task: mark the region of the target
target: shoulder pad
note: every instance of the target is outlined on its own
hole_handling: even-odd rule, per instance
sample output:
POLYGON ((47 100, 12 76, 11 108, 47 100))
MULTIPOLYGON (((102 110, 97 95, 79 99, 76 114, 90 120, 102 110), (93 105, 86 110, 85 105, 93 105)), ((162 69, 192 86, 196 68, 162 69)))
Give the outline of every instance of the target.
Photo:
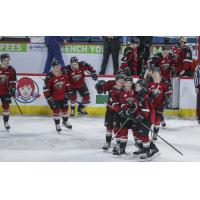
POLYGON ((15 70, 15 68, 10 65, 7 67, 12 70, 15 70))
POLYGON ((84 61, 80 61, 82 62, 79 62, 79 66, 91 66, 89 64, 84 61))

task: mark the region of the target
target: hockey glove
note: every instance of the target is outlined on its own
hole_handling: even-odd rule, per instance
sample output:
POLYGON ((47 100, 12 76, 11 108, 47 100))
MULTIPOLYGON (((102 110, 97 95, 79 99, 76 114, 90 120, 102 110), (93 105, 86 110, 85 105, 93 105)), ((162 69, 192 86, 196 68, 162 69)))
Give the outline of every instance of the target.
POLYGON ((12 87, 10 89, 10 96, 14 97, 15 95, 16 88, 12 87))
POLYGON ((124 110, 120 110, 118 113, 119 115, 122 119, 126 119, 126 112, 125 114, 124 110))
POLYGON ((95 81, 99 78, 98 77, 96 73, 96 71, 95 71, 91 73, 91 76, 94 81, 95 81))
POLYGON ((96 91, 97 89, 98 94, 104 93, 103 92, 103 87, 105 83, 105 81, 104 80, 100 80, 95 86, 96 91))
POLYGON ((56 104, 55 100, 51 97, 49 97, 48 99, 47 97, 47 101, 49 105, 52 109, 56 108, 56 104))
POLYGON ((168 108, 169 105, 171 101, 171 97, 169 96, 165 96, 164 103, 164 107, 167 108, 168 108))
POLYGON ((128 66, 124 68, 125 72, 127 76, 132 76, 130 68, 128 66))
POLYGON ((136 117, 137 124, 138 123, 142 123, 144 119, 144 117, 140 115, 136 117))

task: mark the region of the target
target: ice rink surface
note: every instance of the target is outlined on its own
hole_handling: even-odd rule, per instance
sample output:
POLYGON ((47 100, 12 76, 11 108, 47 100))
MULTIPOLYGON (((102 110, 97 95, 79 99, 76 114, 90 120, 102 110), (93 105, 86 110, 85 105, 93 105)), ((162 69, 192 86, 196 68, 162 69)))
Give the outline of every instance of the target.
MULTIPOLYGON (((10 132, 5 131, 3 124, 2 118, 0 118, 0 161, 36 161, 69 162, 67 161, 80 162, 138 162, 137 158, 132 158, 132 152, 136 149, 133 142, 133 138, 131 132, 129 134, 129 140, 127 150, 127 156, 117 158, 112 156, 112 152, 103 152, 102 147, 105 142, 105 135, 104 118, 96 118, 84 117, 70 118, 69 122, 72 124, 73 128, 71 131, 64 129, 60 135, 55 130, 54 122, 51 117, 29 117, 11 116, 10 122, 11 128, 10 132)), ((187 120, 174 118, 166 119, 167 127, 161 129, 159 134, 165 139, 181 151, 184 155, 183 157, 175 151, 161 140, 159 138, 156 142, 157 147, 160 149, 161 155, 153 160, 153 162, 165 162, 200 161, 200 125, 198 125, 196 120, 187 120)))

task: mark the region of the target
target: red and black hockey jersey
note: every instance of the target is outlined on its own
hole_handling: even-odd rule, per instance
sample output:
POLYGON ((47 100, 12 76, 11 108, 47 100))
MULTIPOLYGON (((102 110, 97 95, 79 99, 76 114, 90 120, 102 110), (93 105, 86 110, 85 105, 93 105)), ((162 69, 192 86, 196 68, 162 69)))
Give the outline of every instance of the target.
POLYGON ((44 95, 46 98, 53 97, 54 100, 63 100, 65 98, 65 94, 70 90, 69 78, 67 74, 63 73, 62 72, 59 76, 55 76, 51 71, 47 76, 45 80, 45 84, 43 90, 44 91, 44 95))
POLYGON ((134 75, 138 74, 138 52, 137 48, 134 49, 128 46, 124 50, 124 54, 122 60, 123 62, 119 68, 123 70, 125 70, 127 75, 134 75), (129 69, 129 73, 128 71, 129 69))
POLYGON ((154 108, 160 108, 164 107, 164 103, 166 95, 170 94, 169 91, 169 83, 163 79, 158 83, 153 81, 149 83, 148 84, 149 92, 149 96, 150 96, 152 100, 152 104, 154 108))
POLYGON ((12 88, 16 88, 16 81, 17 83, 16 73, 15 69, 11 66, 9 66, 5 68, 3 68, 0 64, 0 96, 3 95, 5 95, 9 93, 9 89, 8 87, 12 88))
POLYGON ((164 58, 162 53, 159 53, 155 55, 150 59, 149 63, 152 64, 153 64, 158 67, 159 67, 161 71, 161 75, 166 79, 169 80, 171 77, 172 72, 173 68, 173 58, 172 54, 169 54, 169 55, 165 57, 164 58))
POLYGON ((184 45, 186 46, 179 48, 181 47, 174 47, 173 50, 173 58, 174 66, 177 72, 177 75, 179 75, 179 73, 183 70, 185 70, 187 75, 187 71, 191 70, 192 64, 192 54, 191 50, 188 46, 184 45))
POLYGON ((79 64, 79 68, 77 69, 72 69, 71 65, 66 66, 64 69, 65 69, 67 74, 68 74, 70 83, 72 89, 76 88, 80 88, 84 86, 85 84, 85 79, 84 81, 85 76, 85 72, 87 72, 89 74, 94 73, 92 72, 96 72, 95 71, 92 66, 87 63, 83 61, 78 63, 79 64))

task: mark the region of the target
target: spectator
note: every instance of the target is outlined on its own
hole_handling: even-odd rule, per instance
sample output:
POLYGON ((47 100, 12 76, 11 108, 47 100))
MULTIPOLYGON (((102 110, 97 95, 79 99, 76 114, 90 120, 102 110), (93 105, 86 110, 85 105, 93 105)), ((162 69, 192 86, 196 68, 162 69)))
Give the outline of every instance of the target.
POLYGON ((118 36, 106 36, 102 38, 104 39, 103 47, 103 60, 101 66, 101 71, 99 73, 100 75, 104 75, 106 70, 107 65, 110 54, 112 55, 113 65, 114 73, 115 75, 118 69, 119 63, 118 65, 118 60, 120 48, 120 37, 118 36))
POLYGON ((197 97, 196 112, 198 122, 200 125, 200 65, 197 65, 194 75, 194 80, 195 90, 197 97))
POLYGON ((46 36, 45 39, 45 43, 47 46, 48 51, 47 58, 44 71, 43 73, 49 73, 53 59, 57 60, 61 65, 63 68, 65 65, 64 60, 63 60, 60 48, 60 45, 64 43, 64 41, 62 37, 58 36, 46 36))
POLYGON ((144 65, 150 57, 150 50, 152 43, 152 41, 153 37, 151 36, 137 36, 138 40, 139 38, 140 44, 138 48, 138 71, 139 69, 138 73, 140 76, 143 72, 144 73, 145 70, 143 69, 144 65))

